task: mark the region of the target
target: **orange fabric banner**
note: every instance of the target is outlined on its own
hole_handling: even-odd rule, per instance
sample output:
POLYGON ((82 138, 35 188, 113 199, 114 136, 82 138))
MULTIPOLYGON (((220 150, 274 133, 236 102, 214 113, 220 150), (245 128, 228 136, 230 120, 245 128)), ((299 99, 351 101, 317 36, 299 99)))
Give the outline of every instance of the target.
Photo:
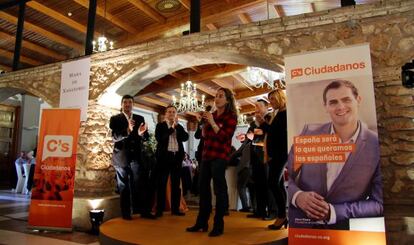
POLYGON ((377 232, 359 231, 337 230, 306 229, 298 228, 289 228, 289 236, 288 243, 291 244, 321 245, 346 245, 350 244, 355 245, 366 245, 370 244, 381 245, 386 245, 385 232, 377 232))
POLYGON ((80 109, 43 109, 42 116, 37 153, 30 208, 29 213, 29 225, 32 227, 66 229, 71 229, 72 223, 72 211, 74 191, 74 181, 76 157, 76 153, 80 123, 80 109))

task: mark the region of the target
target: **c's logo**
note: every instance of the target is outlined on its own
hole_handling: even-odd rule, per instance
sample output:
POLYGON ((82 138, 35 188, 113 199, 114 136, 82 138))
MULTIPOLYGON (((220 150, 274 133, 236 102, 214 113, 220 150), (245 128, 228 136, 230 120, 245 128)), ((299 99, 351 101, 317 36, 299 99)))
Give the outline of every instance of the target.
POLYGON ((291 72, 291 78, 294 79, 292 78, 303 76, 303 68, 294 68, 296 69, 292 69, 291 72))
POLYGON ((72 155, 73 143, 73 138, 72 136, 64 135, 46 135, 44 139, 43 152, 42 157, 42 161, 49 157, 69 157, 72 155))

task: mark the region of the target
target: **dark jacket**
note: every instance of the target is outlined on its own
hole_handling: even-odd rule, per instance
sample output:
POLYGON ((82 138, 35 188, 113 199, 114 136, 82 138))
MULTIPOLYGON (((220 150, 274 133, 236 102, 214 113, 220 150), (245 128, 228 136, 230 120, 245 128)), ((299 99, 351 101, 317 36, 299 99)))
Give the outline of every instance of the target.
POLYGON ((286 110, 282 111, 279 111, 276 115, 271 124, 263 123, 259 126, 267 136, 266 139, 268 140, 265 143, 267 147, 267 152, 269 159, 272 158, 276 161, 277 164, 284 164, 287 160, 288 151, 287 146, 287 117, 286 110))
POLYGON ((175 129, 169 128, 167 123, 165 122, 161 122, 156 125, 155 136, 155 137, 157 141, 157 149, 156 153, 158 162, 161 164, 163 163, 167 154, 168 149, 169 137, 175 130, 176 132, 177 141, 179 149, 177 157, 177 159, 181 159, 181 162, 184 158, 184 151, 183 142, 187 141, 189 137, 188 134, 180 124, 176 124, 175 129))
POLYGON ((135 125, 132 132, 128 135, 127 131, 128 127, 128 121, 123 113, 110 117, 110 124, 109 126, 112 131, 112 137, 114 142, 113 159, 112 161, 115 166, 119 166, 124 167, 129 163, 134 160, 139 162, 141 160, 142 142, 143 141, 147 140, 149 136, 147 131, 141 136, 138 135, 138 129, 141 123, 145 123, 143 116, 133 114, 133 120, 135 121, 135 125))

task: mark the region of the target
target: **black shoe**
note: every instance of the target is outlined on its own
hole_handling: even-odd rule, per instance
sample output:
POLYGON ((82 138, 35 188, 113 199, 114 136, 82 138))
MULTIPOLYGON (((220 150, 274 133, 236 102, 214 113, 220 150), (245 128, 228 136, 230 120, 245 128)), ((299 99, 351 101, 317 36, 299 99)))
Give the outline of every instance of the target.
POLYGON ((284 220, 279 221, 279 219, 276 220, 274 224, 268 225, 268 228, 271 230, 280 230, 283 226, 286 229, 288 225, 288 221, 287 218, 282 219, 284 220), (275 223, 277 222, 278 224, 275 223))
POLYGON ((161 212, 156 212, 155 217, 158 217, 156 218, 161 217, 163 216, 163 213, 161 212))
POLYGON ((142 213, 141 216, 142 218, 149 219, 156 219, 156 216, 150 213, 142 213))
POLYGON ((228 210, 227 209, 224 213, 224 216, 229 216, 230 214, 228 210))
POLYGON ((186 228, 186 231, 189 232, 199 232, 197 231, 207 232, 208 230, 208 224, 204 225, 204 226, 196 224, 194 226, 186 228))
POLYGON ((219 229, 213 228, 213 230, 207 235, 210 237, 215 237, 219 236, 223 234, 223 229, 219 229))
POLYGON ((181 212, 172 212, 172 215, 175 216, 185 216, 185 213, 181 212))

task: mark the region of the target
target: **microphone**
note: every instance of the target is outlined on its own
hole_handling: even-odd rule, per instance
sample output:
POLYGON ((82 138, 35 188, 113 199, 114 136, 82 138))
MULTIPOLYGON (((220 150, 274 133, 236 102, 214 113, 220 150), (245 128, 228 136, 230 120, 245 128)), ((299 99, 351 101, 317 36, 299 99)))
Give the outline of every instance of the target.
POLYGON ((205 110, 206 112, 210 112, 212 108, 212 106, 211 105, 207 105, 205 110))
MULTIPOLYGON (((210 112, 212 108, 212 106, 211 105, 207 105, 205 109, 205 111, 201 113, 202 116, 204 112, 208 112, 210 112)), ((200 122, 200 126, 201 125, 205 123, 205 119, 203 117, 200 122)))

